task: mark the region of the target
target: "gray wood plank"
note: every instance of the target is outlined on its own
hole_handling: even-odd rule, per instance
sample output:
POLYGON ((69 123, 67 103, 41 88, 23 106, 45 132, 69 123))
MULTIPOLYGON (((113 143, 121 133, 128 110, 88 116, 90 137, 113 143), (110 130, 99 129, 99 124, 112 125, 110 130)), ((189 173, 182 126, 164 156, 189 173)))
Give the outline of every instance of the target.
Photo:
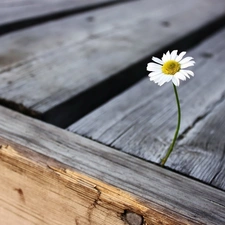
POLYGON ((115 2, 117 0, 94 0, 90 1, 86 0, 69 0, 65 1, 61 0, 34 1, 28 0, 21 0, 17 1, 0 1, 0 28, 2 27, 1 26, 6 24, 17 23, 20 21, 31 19, 57 13, 64 11, 79 10, 96 6, 97 5, 103 4, 111 2, 115 2))
POLYGON ((193 0, 182 2, 178 0, 173 0, 166 3, 162 0, 145 1, 135 1, 91 12, 78 16, 50 23, 10 34, 0 38, 1 65, 0 88, 0 96, 1 102, 8 106, 12 105, 18 110, 37 116, 43 116, 48 122, 64 126, 59 122, 68 120, 73 121, 105 101, 111 96, 116 93, 129 83, 141 76, 134 70, 126 70, 138 61, 142 60, 161 48, 166 46, 224 14, 225 9, 223 0, 216 0, 216 4, 209 1, 201 0, 197 1, 193 0), (170 23, 169 27, 163 25, 163 21, 170 23), (68 108, 64 106, 60 108, 63 103, 67 104, 68 108), (53 117, 57 115, 62 118, 53 117), (198 12, 201 7, 201 13, 198 12), (69 104, 65 103, 70 100, 69 104))
MULTIPOLYGON (((177 110, 172 85, 168 84, 160 87, 152 82, 149 82, 147 77, 133 87, 72 125, 67 129, 120 150, 153 162, 159 163, 172 140, 177 122, 177 110)), ((225 39, 225 29, 205 41, 197 47, 191 50, 188 55, 193 56, 197 64, 193 69, 196 75, 194 78, 183 83, 178 90, 180 98, 182 111, 182 122, 180 132, 180 137, 193 127, 197 121, 211 112, 221 99, 225 92, 224 84, 225 80, 224 72, 225 66, 223 62, 225 51, 224 37, 225 39)), ((222 143, 219 149, 213 142, 209 145, 211 139, 210 134, 204 136, 206 142, 211 150, 208 150, 203 147, 200 148, 203 138, 196 136, 195 143, 199 145, 199 149, 194 146, 184 145, 183 150, 176 151, 175 156, 170 158, 166 165, 181 172, 210 183, 211 179, 217 174, 219 169, 224 163, 224 146, 222 143)), ((223 132, 216 140, 222 139, 221 142, 224 143, 223 132)), ((217 184, 217 187, 224 188, 223 185, 217 184)), ((224 114, 222 110, 221 117, 224 114)))
MULTIPOLYGON (((57 174, 56 180, 62 177, 68 177, 72 183, 73 173, 87 175, 92 177, 92 186, 99 190, 105 187, 103 183, 115 186, 114 190, 120 195, 124 196, 122 208, 136 211, 145 218, 144 219, 147 224, 163 224, 167 225, 180 224, 188 224, 192 225, 196 224, 221 225, 225 223, 225 217, 224 213, 225 207, 225 196, 224 192, 185 177, 139 159, 115 150, 67 131, 28 117, 22 115, 13 111, 0 107, 0 144, 3 148, 0 149, 2 154, 7 150, 6 145, 8 146, 8 155, 14 155, 24 161, 26 165, 32 166, 34 161, 38 164, 45 168, 52 168, 57 174), (125 196, 124 191, 130 193, 125 196), (53 161, 56 160, 58 164, 53 161)), ((111 210, 118 209, 119 198, 111 202, 111 210)), ((101 194, 95 204, 96 208, 100 208, 103 201, 101 194)), ((108 185, 108 195, 116 193, 111 193, 112 189, 108 185)), ((22 174, 26 166, 23 167, 22 174)))
POLYGON ((210 110, 203 119, 199 120, 196 124, 185 136, 179 143, 181 147, 176 149, 171 157, 170 162, 171 167, 183 171, 188 171, 189 174, 197 178, 200 177, 205 181, 220 188, 225 190, 225 169, 224 165, 225 157, 225 119, 224 121, 225 103, 224 98, 225 90, 220 101, 216 104, 210 110))

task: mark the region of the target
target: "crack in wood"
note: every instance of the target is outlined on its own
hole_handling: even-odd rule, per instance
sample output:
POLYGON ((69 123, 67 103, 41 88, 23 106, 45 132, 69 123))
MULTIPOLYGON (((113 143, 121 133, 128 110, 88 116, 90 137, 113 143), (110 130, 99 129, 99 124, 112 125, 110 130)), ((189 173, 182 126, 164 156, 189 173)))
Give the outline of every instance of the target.
MULTIPOLYGON (((87 217, 89 224, 92 224, 92 216, 94 212, 94 210, 101 200, 100 198, 101 194, 101 192, 97 185, 92 184, 85 181, 84 180, 76 179, 78 184, 79 185, 83 185, 83 187, 87 186, 88 187, 95 190, 96 192, 96 193, 93 199, 90 204, 90 205, 87 209, 87 217)), ((52 165, 48 164, 47 165, 48 169, 49 168, 58 174, 62 177, 67 177, 66 179, 70 180, 70 178, 74 179, 74 178, 70 176, 70 171, 66 169, 62 168, 58 168, 52 165)), ((75 190, 72 185, 68 185, 67 187, 73 190, 75 190)), ((75 224, 77 225, 79 224, 78 219, 75 219, 75 224)))
MULTIPOLYGON (((221 164, 218 169, 218 170, 212 178, 210 182, 208 183, 212 185, 214 181, 220 173, 223 167, 223 164, 221 164)), ((225 146, 224 144, 224 148, 221 159, 222 162, 225 161, 224 158, 225 160, 225 146)))
POLYGON ((97 195, 94 200, 88 208, 87 211, 87 217, 90 224, 92 224, 92 217, 94 209, 98 204, 98 203, 100 200, 101 192, 97 187, 96 185, 94 188, 96 191, 97 189, 97 195))
POLYGON ((225 92, 223 92, 220 98, 209 106, 205 113, 197 117, 190 126, 189 126, 178 136, 177 140, 179 141, 183 139, 191 130, 192 129, 201 121, 206 118, 209 114, 213 112, 214 108, 223 102, 225 98, 225 92))

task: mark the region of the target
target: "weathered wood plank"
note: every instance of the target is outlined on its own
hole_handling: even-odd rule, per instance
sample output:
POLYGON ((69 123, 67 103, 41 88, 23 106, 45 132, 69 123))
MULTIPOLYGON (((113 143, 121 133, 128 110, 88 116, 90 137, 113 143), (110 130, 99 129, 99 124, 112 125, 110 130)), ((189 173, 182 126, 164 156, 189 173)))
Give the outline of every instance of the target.
POLYGON ((26 154, 22 155, 25 152, 18 152, 7 146, 1 148, 1 163, 0 167, 3 175, 0 176, 2 181, 0 185, 1 192, 0 201, 0 208, 6 209, 0 214, 4 213, 8 216, 12 214, 10 218, 0 218, 1 224, 18 224, 19 221, 24 220, 24 224, 77 224, 97 224, 116 224, 120 225, 124 224, 116 210, 120 210, 120 215, 124 212, 122 208, 123 204, 122 200, 123 194, 120 195, 116 194, 116 188, 109 189, 105 188, 105 190, 97 188, 97 183, 93 183, 91 179, 88 180, 80 174, 72 171, 62 165, 49 162, 49 158, 34 154, 30 151, 32 157, 28 159, 26 154), (116 196, 118 207, 116 204, 111 206, 111 210, 109 210, 109 203, 107 203, 107 191, 111 193, 111 202, 116 196), (112 195, 115 191, 115 196, 112 195), (99 198, 101 193, 101 199, 99 198))
POLYGON ((10 1, 6 0, 8 1, 0 1, 0 28, 1 30, 1 26, 8 24, 14 23, 18 23, 18 22, 30 19, 39 18, 45 16, 47 16, 65 11, 80 10, 84 10, 85 8, 89 8, 102 4, 111 2, 115 2, 117 0, 94 0, 90 1, 86 0, 69 0, 65 1, 61 0, 33 1, 28 0, 10 1))
MULTIPOLYGON (((7 216, 10 211, 12 215, 10 220, 14 222, 6 224, 18 224, 20 220, 24 219, 27 224, 81 224, 103 224, 124 224, 123 222, 116 214, 113 210, 107 215, 107 211, 104 207, 104 201, 100 205, 98 199, 100 190, 96 189, 96 185, 88 181, 70 170, 63 172, 63 168, 61 164, 58 172, 52 164, 48 165, 48 160, 40 156, 36 155, 36 160, 34 159, 35 155, 32 155, 33 158, 29 159, 23 158, 26 156, 20 155, 22 152, 17 152, 9 147, 3 147, 1 150, 1 155, 2 161, 0 167, 3 174, 0 176, 2 181, 0 187, 1 191, 0 204, 0 208, 4 208, 7 216), (19 173, 18 169, 23 171, 19 173)), ((5 219, 1 217, 1 224, 5 224, 9 221, 9 217, 5 219)), ((121 209, 121 215, 123 212, 121 209)))
POLYGON ((0 78, 0 94, 1 102, 20 110, 38 116, 51 123, 64 127, 85 114, 134 82, 142 76, 145 70, 136 71, 137 67, 135 63, 146 58, 154 52, 208 23, 224 14, 225 10, 224 2, 219 0, 215 2, 202 0, 197 1, 193 0, 183 2, 176 0, 168 2, 156 0, 152 1, 135 1, 95 11, 78 16, 32 28, 1 37, 0 44, 2 71, 0 78), (171 25, 168 28, 163 25, 164 20, 171 25), (201 7, 201 13, 198 12, 201 7))
POLYGON ((65 224, 70 224, 76 220, 75 224, 94 224, 98 225, 119 224, 127 224, 121 218, 126 210, 136 213, 143 217, 146 224, 166 225, 205 224, 216 225, 225 223, 225 197, 224 192, 174 173, 139 159, 66 131, 0 107, 0 146, 1 169, 0 178, 5 181, 0 183, 0 200, 4 208, 4 212, 9 210, 24 218, 29 218, 30 224, 41 222, 48 224, 61 224, 62 217, 65 224))
MULTIPOLYGON (((69 127, 69 130, 128 153, 158 163, 167 149, 173 137, 177 120, 177 110, 172 85, 168 84, 160 87, 149 81, 146 75, 146 78, 130 89, 69 127)), ((210 112, 225 93, 225 89, 224 85, 225 79, 224 73, 225 67, 224 62, 225 46, 224 42, 225 34, 224 30, 207 40, 197 47, 188 53, 195 58, 196 65, 193 69, 196 75, 194 78, 182 84, 178 91, 180 96, 182 112, 182 121, 180 133, 185 133, 190 128, 199 120, 210 112)), ((225 153, 223 144, 219 149, 215 142, 210 143, 211 152, 203 147, 200 150, 194 147, 184 146, 185 150, 181 150, 176 153, 175 165, 173 165, 173 157, 169 159, 166 165, 186 174, 190 175, 203 181, 208 182, 218 173, 218 169, 224 164, 224 160, 222 156, 225 153)), ((202 137, 195 136, 196 144, 199 140, 201 146, 202 137)), ((207 144, 211 139, 209 133, 205 138, 207 144)), ((221 136, 224 132, 218 136, 224 144, 224 138, 221 136)), ((218 187, 223 188, 223 186, 217 185, 218 187)))
POLYGON ((197 122, 195 126, 186 134, 183 140, 181 140, 179 144, 181 147, 177 149, 172 156, 170 161, 171 163, 171 167, 175 169, 178 167, 178 170, 184 170, 188 171, 188 173, 197 178, 199 177, 203 177, 204 181, 225 190, 225 166, 224 168, 225 160, 225 136, 224 138, 225 130, 225 123, 224 116, 225 108, 224 95, 223 95, 219 104, 213 107, 205 117, 197 122))

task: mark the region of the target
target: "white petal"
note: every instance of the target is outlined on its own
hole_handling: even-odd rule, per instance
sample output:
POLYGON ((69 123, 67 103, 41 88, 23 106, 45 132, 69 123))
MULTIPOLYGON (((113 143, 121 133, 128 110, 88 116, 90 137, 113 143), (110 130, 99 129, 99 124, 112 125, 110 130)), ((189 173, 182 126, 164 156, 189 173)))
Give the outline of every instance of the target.
POLYGON ((173 76, 168 75, 164 77, 167 77, 163 80, 168 83, 169 82, 171 81, 173 76))
POLYGON ((164 75, 161 75, 153 77, 155 82, 157 83, 161 81, 162 80, 164 75))
POLYGON ((176 74, 177 78, 178 78, 184 81, 186 80, 186 78, 184 74, 180 72, 177 72, 176 74))
POLYGON ((194 66, 194 61, 192 61, 182 64, 181 65, 181 69, 188 68, 186 67, 194 66))
POLYGON ((164 63, 169 60, 169 56, 168 58, 166 54, 163 54, 162 60, 164 63))
POLYGON ((163 61, 160 59, 156 57, 152 57, 152 60, 157 63, 162 64, 163 64, 163 61))
POLYGON ((171 53, 171 60, 175 60, 176 59, 178 50, 173 50, 171 53))
POLYGON ((161 69, 155 68, 154 70, 154 68, 150 70, 147 71, 152 72, 162 72, 161 69))
POLYGON ((152 62, 151 62, 147 64, 148 67, 152 66, 156 66, 159 67, 160 65, 156 63, 152 62))
POLYGON ((185 72, 185 70, 180 70, 179 72, 183 74, 185 76, 190 79, 190 75, 189 77, 188 73, 185 72))
POLYGON ((170 81, 172 78, 172 76, 164 75, 160 78, 162 79, 158 79, 157 81, 161 87, 162 84, 163 84, 170 81), (161 85, 160 85, 160 84, 161 84, 161 85))
POLYGON ((165 82, 164 77, 160 77, 162 78, 158 81, 157 82, 159 86, 162 86, 165 82))
POLYGON ((157 76, 150 77, 150 81, 154 81, 160 79, 161 75, 157 75, 157 76))
POLYGON ((175 60, 178 62, 181 60, 182 60, 182 59, 186 53, 185 51, 184 51, 180 53, 175 60))
POLYGON ((162 75, 161 77, 155 80, 155 82, 159 83, 163 82, 164 83, 168 81, 168 77, 166 75, 162 75))
POLYGON ((181 70, 184 72, 192 76, 194 76, 194 72, 190 70, 181 70))
POLYGON ((167 82, 164 80, 162 81, 161 81, 157 84, 160 86, 161 86, 165 83, 167 82))
POLYGON ((177 79, 175 75, 172 79, 172 83, 173 82, 175 86, 179 86, 180 84, 180 82, 178 78, 177 79))
POLYGON ((150 62, 152 63, 148 63, 147 66, 147 70, 150 71, 154 71, 159 70, 163 67, 161 65, 154 63, 150 62))
POLYGON ((167 51, 166 55, 169 61, 170 59, 171 61, 171 56, 169 51, 167 51))
POLYGON ((149 74, 148 76, 150 77, 155 76, 162 74, 162 72, 160 71, 155 72, 157 71, 155 71, 150 73, 149 74))
POLYGON ((179 62, 181 64, 182 64, 186 63, 192 60, 194 58, 192 57, 186 57, 179 62))
POLYGON ((165 76, 166 82, 169 82, 173 77, 173 75, 167 75, 165 76))
POLYGON ((173 76, 171 75, 167 75, 161 74, 159 75, 155 75, 157 76, 150 77, 150 81, 152 81, 159 85, 160 86, 161 86, 165 83, 170 81, 171 80, 173 76))

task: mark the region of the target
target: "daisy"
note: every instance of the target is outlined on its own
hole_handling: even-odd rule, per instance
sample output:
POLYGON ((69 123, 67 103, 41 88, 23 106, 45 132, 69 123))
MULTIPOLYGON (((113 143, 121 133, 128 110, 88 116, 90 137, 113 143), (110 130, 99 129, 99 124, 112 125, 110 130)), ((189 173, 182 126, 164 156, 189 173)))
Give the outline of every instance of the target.
POLYGON ((165 156, 161 159, 161 165, 164 166, 173 150, 175 143, 177 139, 180 127, 181 119, 181 114, 180 103, 176 86, 180 86, 180 80, 186 80, 186 78, 190 78, 190 76, 194 76, 194 73, 190 70, 185 69, 191 66, 194 66, 195 62, 192 57, 187 57, 183 58, 186 53, 187 52, 181 52, 178 56, 177 51, 178 50, 173 50, 170 54, 169 50, 165 55, 164 53, 162 59, 156 58, 157 57, 152 57, 153 62, 148 63, 147 68, 150 72, 148 76, 150 77, 150 81, 154 81, 156 83, 160 86, 172 80, 176 100, 178 112, 178 116, 177 125, 172 142, 167 151, 165 156))
POLYGON ((154 81, 156 83, 160 86, 167 82, 172 81, 174 85, 179 86, 180 84, 180 80, 186 80, 186 78, 190 78, 190 76, 194 76, 194 73, 190 70, 185 69, 191 66, 194 66, 195 62, 192 57, 187 57, 183 58, 186 53, 187 52, 181 52, 178 56, 177 51, 178 50, 173 50, 170 54, 169 50, 165 55, 164 53, 162 59, 156 58, 157 57, 152 57, 153 62, 148 63, 147 68, 150 72, 148 76, 150 77, 150 81, 154 81))

